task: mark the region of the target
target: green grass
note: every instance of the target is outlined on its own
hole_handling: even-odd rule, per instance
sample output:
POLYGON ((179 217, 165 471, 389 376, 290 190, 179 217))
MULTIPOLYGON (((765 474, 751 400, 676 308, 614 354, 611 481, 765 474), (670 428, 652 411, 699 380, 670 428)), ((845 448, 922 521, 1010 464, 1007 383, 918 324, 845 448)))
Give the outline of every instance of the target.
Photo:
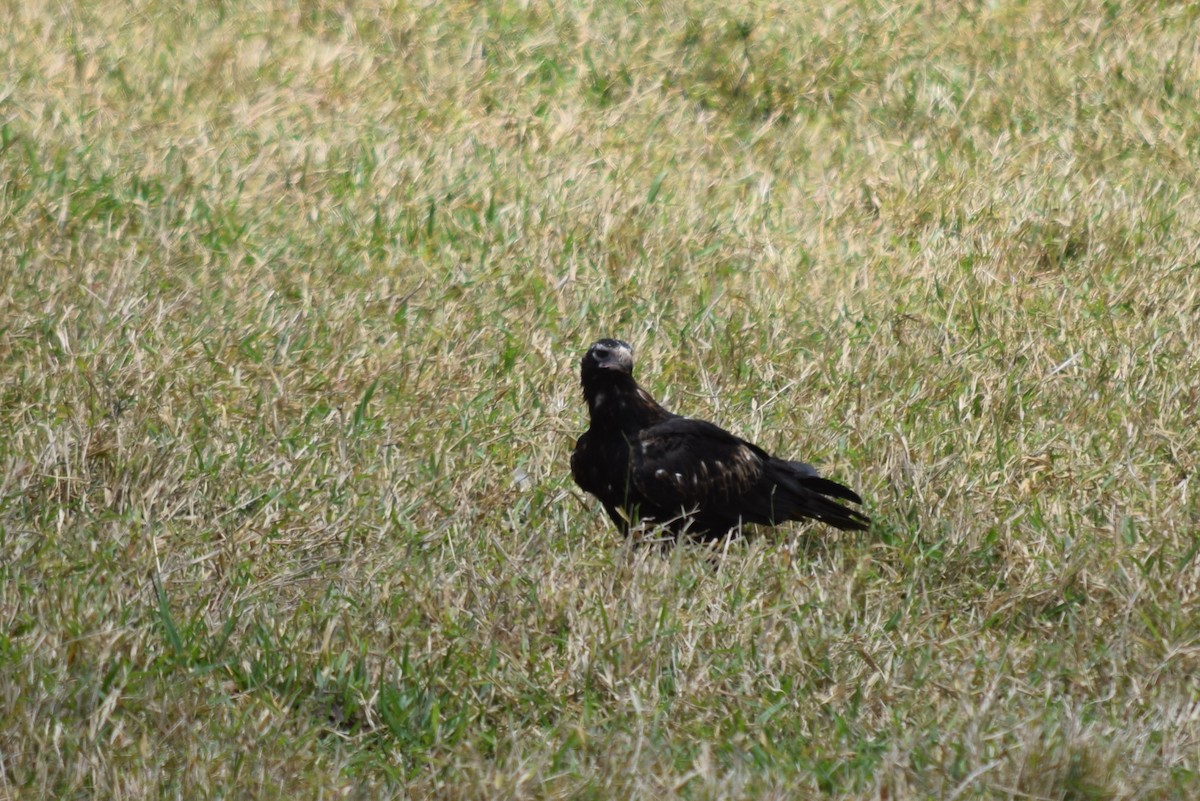
POLYGON ((0 798, 1043 798, 1076 800, 1200 798, 1200 498, 1192 481, 1200 452, 1200 5, 1027 2, 1021 3, 700 3, 170 4, 7 4, 0 12, 0 521, 0 798), (624 336, 637 346, 639 379, 671 409, 714 420, 860 489, 876 525, 865 535, 794 525, 730 547, 718 561, 697 545, 661 553, 630 548, 568 479, 568 451, 587 421, 577 387, 577 357, 598 336, 624 336))

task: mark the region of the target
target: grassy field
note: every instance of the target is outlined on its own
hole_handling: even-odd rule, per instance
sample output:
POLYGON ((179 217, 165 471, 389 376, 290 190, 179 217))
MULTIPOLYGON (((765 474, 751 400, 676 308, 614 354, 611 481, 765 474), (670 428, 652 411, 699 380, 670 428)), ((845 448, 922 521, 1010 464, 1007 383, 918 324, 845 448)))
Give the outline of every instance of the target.
POLYGON ((0 798, 543 798, 1200 799, 1200 412, 1200 4, 1141 2, 700 2, 188 3, 4 3, 0 21, 0 798), (628 546, 569 478, 568 453, 587 422, 577 386, 577 358, 600 335, 634 342, 640 381, 672 410, 710 419, 860 489, 876 525, 864 535, 794 524, 712 554, 695 545, 662 554, 628 546))

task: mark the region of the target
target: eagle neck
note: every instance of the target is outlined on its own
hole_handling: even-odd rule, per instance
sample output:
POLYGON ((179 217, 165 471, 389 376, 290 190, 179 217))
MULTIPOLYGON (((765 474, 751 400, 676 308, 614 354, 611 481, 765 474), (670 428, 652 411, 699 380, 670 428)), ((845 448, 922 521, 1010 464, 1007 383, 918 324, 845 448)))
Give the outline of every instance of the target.
POLYGON ((614 429, 630 433, 638 431, 670 415, 627 374, 607 374, 598 376, 584 376, 583 381, 583 393, 588 406, 592 427, 614 429))

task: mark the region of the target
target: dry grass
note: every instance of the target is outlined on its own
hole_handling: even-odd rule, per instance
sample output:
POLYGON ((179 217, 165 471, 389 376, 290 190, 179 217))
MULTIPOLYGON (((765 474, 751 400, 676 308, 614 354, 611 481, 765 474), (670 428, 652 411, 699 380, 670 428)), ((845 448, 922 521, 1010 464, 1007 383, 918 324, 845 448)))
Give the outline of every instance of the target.
POLYGON ((1200 503, 1193 483, 1200 446, 1200 54, 1196 4, 843 2, 821 7, 748 0, 716 11, 702 4, 162 4, 6 4, 0 18, 0 546, 0 797, 998 798, 1105 799, 1200 798, 1200 503), (584 423, 574 375, 580 350, 601 334, 635 341, 642 381, 673 409, 714 419, 781 452, 812 459, 863 492, 877 527, 863 537, 798 526, 730 549, 716 566, 695 546, 662 555, 628 548, 569 482, 566 455, 584 423))

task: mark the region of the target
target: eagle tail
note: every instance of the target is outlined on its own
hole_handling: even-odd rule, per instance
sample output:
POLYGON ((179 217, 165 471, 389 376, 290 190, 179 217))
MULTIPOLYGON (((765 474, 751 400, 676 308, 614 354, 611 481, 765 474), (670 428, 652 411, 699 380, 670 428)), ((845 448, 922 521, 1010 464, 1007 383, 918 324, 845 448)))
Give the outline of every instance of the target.
POLYGON ((776 511, 781 519, 793 519, 812 518, 842 530, 867 530, 871 521, 869 517, 832 499, 837 498, 855 503, 862 503, 859 494, 836 482, 819 476, 811 466, 803 463, 780 460, 773 460, 772 466, 775 480, 783 491, 775 500, 776 511))

